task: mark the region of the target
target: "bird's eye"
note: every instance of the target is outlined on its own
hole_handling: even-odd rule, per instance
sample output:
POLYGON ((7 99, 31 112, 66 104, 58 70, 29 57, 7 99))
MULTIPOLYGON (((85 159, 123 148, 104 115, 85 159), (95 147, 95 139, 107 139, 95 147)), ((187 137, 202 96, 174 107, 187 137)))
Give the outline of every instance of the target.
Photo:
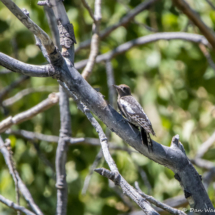
POLYGON ((123 90, 126 90, 125 86, 124 88, 123 86, 123 90))

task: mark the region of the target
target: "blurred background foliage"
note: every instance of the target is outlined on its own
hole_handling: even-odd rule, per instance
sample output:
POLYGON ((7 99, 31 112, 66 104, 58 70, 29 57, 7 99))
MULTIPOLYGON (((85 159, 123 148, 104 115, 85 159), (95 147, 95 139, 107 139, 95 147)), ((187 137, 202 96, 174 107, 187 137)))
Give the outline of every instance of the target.
MULTIPOLYGON (((116 84, 124 83, 130 86, 134 95, 139 101, 150 118, 157 135, 154 139, 164 145, 169 146, 173 135, 178 134, 189 158, 193 158, 201 144, 211 136, 214 130, 215 122, 215 87, 215 72, 208 64, 198 45, 185 41, 176 40, 172 41, 161 41, 146 45, 133 48, 129 51, 112 59, 115 80, 116 84)), ((108 180, 94 173, 91 179, 86 195, 81 194, 85 177, 86 177, 100 147, 81 145, 69 146, 68 161, 66 165, 69 194, 68 195, 68 212, 78 215, 115 214, 123 214, 129 212, 129 208, 122 201, 113 189, 109 187, 108 180)), ((56 205, 55 170, 55 155, 57 144, 39 141, 34 144, 22 138, 12 135, 2 134, 3 139, 10 138, 18 171, 32 194, 36 202, 45 214, 54 214, 56 205), (48 167, 39 157, 38 150, 52 164, 48 167)), ((138 166, 145 171, 152 188, 151 194, 160 201, 183 193, 172 171, 152 161, 137 153, 129 154, 123 151, 111 151, 121 173, 132 186, 137 180, 142 190, 148 194, 148 188, 141 178, 139 173, 138 166)), ((8 55, 30 64, 45 64, 46 62, 39 49, 35 44, 34 37, 9 11, 4 5, 0 2, 0 51, 8 55)), ((174 7, 171 0, 159 1, 152 7, 136 16, 137 21, 146 25, 159 32, 165 32, 184 31, 192 33, 199 33, 198 29, 189 22, 186 16, 174 7)), ((86 10, 78 0, 65 0, 64 3, 70 20, 73 24, 78 45, 82 41, 91 38, 92 32, 92 21, 86 10)), ((59 107, 57 105, 27 121, 13 127, 13 129, 22 129, 47 134, 58 135, 60 126, 59 113, 59 107)), ((146 35, 153 34, 142 25, 131 22, 125 27, 119 27, 100 43, 100 54, 104 53, 127 41, 146 35)), ((132 0, 118 1, 111 0, 102 2, 102 15, 101 30, 117 22, 131 9, 140 4, 140 0, 132 0)), ((70 105, 72 124, 72 137, 97 137, 96 132, 83 114, 77 108, 72 100, 70 105)), ((31 94, 7 108, 7 113, 0 112, 0 120, 28 109, 47 98, 48 92, 31 94)), ((26 8, 30 13, 31 19, 35 22, 51 36, 50 30, 42 7, 37 6, 37 1, 29 0, 13 1, 21 8, 26 8)), ((15 197, 14 184, 2 156, 0 156, 0 194, 14 201, 15 197)), ((104 62, 94 66, 93 73, 88 81, 94 87, 98 87, 108 101, 108 93, 106 73, 104 62)), ((199 13, 206 24, 214 30, 215 26, 215 13, 205 0, 188 0, 189 4, 199 13)), ((13 90, 3 99, 11 97, 21 90, 27 88, 43 86, 54 86, 58 87, 58 83, 53 78, 37 78, 31 77, 13 90)), ((13 73, 0 75, 0 91, 16 80, 20 75, 13 73)), ((89 49, 84 49, 76 54, 75 62, 88 58, 89 49)), ((0 214, 16 214, 13 210, 0 204, 0 214)), ((123 141, 112 132, 110 140, 116 144, 123 146, 123 141)), ((214 162, 214 150, 213 148, 205 154, 204 158, 214 162)), ((211 183, 209 190, 210 199, 215 203, 214 191, 211 183)), ((107 167, 104 160, 98 165, 107 167)), ((28 206, 22 197, 21 205, 28 206)), ((196 168, 201 175, 204 171, 202 169, 196 168)), ((93 0, 88 0, 89 4, 93 7, 93 0)), ((214 52, 211 52, 212 57, 215 61, 214 52)), ((138 208, 133 202, 134 208, 138 208)), ((0 71, 6 70, 1 67, 0 71)))

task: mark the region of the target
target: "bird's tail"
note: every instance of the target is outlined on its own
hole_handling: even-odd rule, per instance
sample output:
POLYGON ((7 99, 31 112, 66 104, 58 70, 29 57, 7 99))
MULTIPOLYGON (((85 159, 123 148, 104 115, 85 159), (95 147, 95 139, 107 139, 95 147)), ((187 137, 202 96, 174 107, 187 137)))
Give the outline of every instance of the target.
POLYGON ((141 133, 142 143, 146 145, 148 147, 148 151, 151 152, 153 151, 153 146, 151 138, 149 133, 147 133, 141 126, 141 133))

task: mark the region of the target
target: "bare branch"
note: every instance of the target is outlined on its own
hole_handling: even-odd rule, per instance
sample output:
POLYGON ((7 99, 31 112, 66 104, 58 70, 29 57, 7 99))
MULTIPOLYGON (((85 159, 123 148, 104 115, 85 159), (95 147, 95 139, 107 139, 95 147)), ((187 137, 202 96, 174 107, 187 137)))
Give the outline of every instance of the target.
POLYGON ((81 0, 86 9, 88 10, 89 14, 93 20, 95 24, 96 21, 92 10, 86 1, 87 0, 81 0))
MULTIPOLYGON (((182 194, 181 196, 179 196, 167 199, 163 201, 163 203, 169 206, 174 208, 185 207, 188 205, 188 202, 182 194)), ((155 210, 161 215, 165 215, 170 213, 158 207, 155 207, 155 210)), ((142 211, 137 211, 129 213, 129 215, 142 215, 142 211)))
POLYGON ((19 92, 13 96, 9 98, 4 100, 2 103, 3 106, 10 106, 12 105, 23 98, 24 97, 32 93, 43 92, 51 92, 56 91, 58 90, 56 86, 39 86, 41 87, 33 88, 27 88, 19 92))
POLYGON ((215 63, 214 63, 212 58, 206 47, 202 44, 199 44, 200 49, 204 55, 208 62, 208 63, 214 71, 215 73, 215 63))
POLYGON ((203 177, 203 182, 206 189, 207 190, 209 186, 210 183, 215 180, 215 167, 212 168, 208 171, 204 173, 202 179, 203 177))
POLYGON ((92 165, 91 164, 90 169, 88 174, 85 178, 84 184, 82 190, 82 195, 85 195, 89 185, 90 181, 91 178, 95 168, 97 167, 99 163, 103 156, 102 149, 100 149, 96 156, 94 161, 92 165))
POLYGON ((6 55, 0 52, 0 65, 14 72, 16 72, 24 75, 38 77, 47 77, 52 76, 53 73, 55 73, 53 69, 50 65, 40 66, 32 65, 24 63, 6 55))
MULTIPOLYGON (((19 136, 26 139, 30 141, 35 141, 39 140, 49 142, 58 142, 59 140, 59 136, 41 134, 41 133, 32 132, 24 130, 14 130, 8 129, 7 131, 6 129, 6 134, 10 134, 19 136)), ((79 145, 79 144, 83 145, 100 146, 100 142, 99 139, 95 138, 91 138, 87 137, 79 138, 65 137, 64 139, 66 140, 68 144, 73 145, 79 145)), ((130 153, 137 153, 137 151, 129 149, 130 148, 126 147, 117 146, 116 143, 110 142, 108 143, 110 144, 109 148, 113 150, 117 150, 126 151, 130 153)))
POLYGON ((214 163, 210 161, 199 158, 194 158, 196 159, 191 159, 191 162, 195 165, 206 170, 210 170, 214 167, 214 163))
POLYGON ((28 110, 18 114, 13 117, 11 117, 11 116, 0 122, 0 133, 4 132, 5 131, 12 126, 12 125, 21 123, 22 122, 30 119, 39 113, 44 111, 48 109, 57 103, 58 103, 59 99, 59 95, 57 93, 53 93, 49 95, 48 98, 43 101, 35 106, 28 110))
POLYGON ((210 138, 203 143, 202 144, 198 150, 197 155, 196 153, 196 158, 202 158, 203 156, 209 149, 213 144, 215 141, 215 131, 210 137, 210 138))
POLYGON ((188 3, 183 0, 172 0, 175 5, 194 23, 199 29, 202 33, 207 39, 210 43, 212 46, 214 50, 215 48, 215 36, 213 31, 209 28, 208 27, 201 19, 199 15, 190 7, 188 3))
POLYGON ((215 10, 215 6, 213 4, 210 0, 206 0, 209 5, 210 5, 213 10, 215 10))
MULTIPOLYGON (((132 202, 128 199, 128 197, 124 195, 119 187, 115 185, 115 183, 113 181, 109 180, 109 187, 112 188, 112 189, 120 198, 127 207, 131 210, 133 210, 133 206, 132 202)), ((142 210, 141 213, 142 215, 142 210)))
POLYGON ((9 200, 5 198, 1 195, 0 196, 0 202, 2 202, 4 204, 17 211, 19 211, 27 215, 34 215, 36 214, 32 212, 22 206, 20 206, 9 200))
POLYGON ((184 213, 184 212, 173 208, 165 204, 160 202, 151 196, 149 196, 142 192, 138 184, 138 182, 135 182, 135 186, 139 194, 145 198, 146 200, 155 205, 158 207, 162 208, 162 209, 167 211, 172 214, 177 215, 186 215, 186 213, 184 213))
MULTIPOLYGON (((0 147, 5 147, 8 153, 7 152, 8 156, 8 162, 10 173, 12 176, 14 181, 15 187, 16 197, 16 201, 19 207, 20 203, 20 196, 18 184, 18 180, 16 172, 17 172, 15 165, 15 163, 12 156, 11 143, 9 139, 6 139, 5 142, 6 143, 2 146, 0 147)), ((20 211, 17 211, 17 215, 20 215, 20 211)))
MULTIPOLYGON (((44 8, 48 22, 49 26, 51 30, 52 36, 54 43, 58 48, 59 50, 61 49, 60 42, 59 32, 57 26, 57 21, 53 11, 51 7, 47 6, 44 6, 44 8)), ((46 2, 48 2, 47 0, 46 2)))
POLYGON ((16 87, 21 83, 30 78, 27 76, 22 76, 20 77, 15 81, 13 82, 8 86, 6 87, 0 92, 0 103, 6 95, 14 88, 16 87))
MULTIPOLYGON (((121 26, 125 26, 137 15, 144 10, 148 9, 152 5, 159 0, 147 0, 149 1, 145 1, 140 4, 128 13, 122 18, 121 18, 119 22, 107 28, 100 33, 99 36, 101 40, 108 36, 110 33, 116 29, 121 26)), ((82 49, 85 48, 89 47, 91 43, 91 40, 87 40, 79 44, 79 47, 74 51, 77 52, 82 49)))
POLYGON ((35 203, 29 191, 25 185, 22 181, 17 171, 13 171, 13 169, 11 161, 9 152, 5 146, 4 147, 4 143, 0 135, 0 150, 2 154, 4 157, 6 163, 13 178, 17 178, 18 184, 19 189, 23 196, 30 206, 34 212, 38 215, 43 215, 43 214, 39 208, 35 203))
POLYGON ((67 211, 67 191, 66 172, 65 165, 67 160, 67 156, 68 144, 64 137, 70 137, 71 135, 71 119, 69 108, 69 100, 67 94, 61 86, 59 87, 60 95, 60 99, 59 103, 60 107, 60 117, 61 121, 60 136, 56 153, 55 163, 56 165, 56 179, 57 197, 57 201, 56 214, 61 215, 65 215, 67 211))
MULTIPOLYGON (((98 55, 99 47, 99 32, 100 22, 102 17, 101 12, 101 0, 95 0, 95 6, 94 19, 93 30, 93 34, 91 42, 91 46, 90 55, 87 64, 82 73, 83 78, 86 79, 89 77, 92 72, 93 67, 97 56, 98 55)), ((82 0, 84 1, 86 0, 82 0)))
POLYGON ((4 5, 22 22, 29 30, 41 40, 48 53, 49 54, 54 53, 56 49, 52 41, 48 35, 37 25, 16 5, 13 1, 9 0, 1 0, 4 5))
POLYGON ((149 203, 143 199, 139 193, 130 185, 126 182, 124 178, 117 172, 110 171, 104 168, 99 168, 94 170, 95 171, 101 175, 111 180, 116 184, 120 186, 125 194, 129 196, 132 200, 136 202, 141 209, 143 210, 144 214, 150 215, 154 214, 153 215, 159 214, 149 205, 149 203))
POLYGON ((143 181, 145 186, 146 186, 148 190, 148 194, 150 194, 152 189, 151 185, 148 179, 147 175, 143 169, 139 166, 137 164, 138 170, 138 171, 143 181))
MULTIPOLYGON (((141 37, 130 41, 123 44, 119 46, 113 50, 101 55, 97 56, 96 60, 96 64, 97 63, 104 61, 109 60, 116 56, 125 52, 136 46, 148 44, 159 40, 175 40, 177 39, 184 40, 196 43, 202 43, 207 46, 209 45, 209 44, 205 37, 201 35, 194 34, 181 32, 169 32, 167 33, 158 33, 141 37)), ((76 63, 75 64, 75 68, 80 69, 84 67, 87 63, 88 62, 88 58, 87 60, 83 60, 76 63)))

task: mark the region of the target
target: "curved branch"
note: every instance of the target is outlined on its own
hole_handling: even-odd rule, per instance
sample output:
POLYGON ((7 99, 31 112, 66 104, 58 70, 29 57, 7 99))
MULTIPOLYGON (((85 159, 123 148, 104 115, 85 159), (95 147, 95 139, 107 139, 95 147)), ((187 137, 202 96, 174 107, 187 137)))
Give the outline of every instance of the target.
POLYGON ((43 101, 35 106, 28 110, 18 114, 13 117, 11 117, 11 116, 0 122, 0 133, 4 132, 5 131, 12 126, 12 125, 21 123, 22 122, 30 119, 39 113, 44 111, 48 109, 57 103, 58 103, 59 99, 59 97, 58 93, 53 93, 49 95, 48 98, 43 101))
POLYGON ((0 92, 0 102, 2 102, 3 98, 14 88, 16 87, 23 82, 28 79, 29 79, 29 76, 22 76, 20 77, 16 80, 6 87, 1 91, 0 92))
POLYGON ((51 76, 53 72, 53 67, 52 69, 51 65, 40 66, 28 64, 24 63, 6 55, 0 52, 0 65, 14 72, 16 72, 24 75, 36 77, 47 77, 51 76))
POLYGON ((161 202, 160 202, 153 197, 145 194, 145 193, 142 192, 139 186, 138 182, 135 182, 135 187, 140 194, 142 196, 147 200, 156 206, 163 209, 164 210, 165 210, 172 214, 177 215, 186 215, 186 213, 184 213, 184 212, 177 209, 175 209, 172 207, 168 205, 161 202))
POLYGON ((2 202, 4 204, 17 211, 19 211, 27 215, 34 215, 36 214, 32 212, 22 206, 20 206, 16 204, 10 200, 9 200, 5 198, 1 195, 0 196, 0 202, 2 202))
MULTIPOLYGON (((125 26, 137 15, 144 10, 148 9, 148 8, 156 2, 159 0, 149 0, 141 3, 136 7, 128 13, 123 17, 122 18, 119 22, 113 25, 108 27, 99 34, 99 36, 101 40, 108 36, 110 33, 116 29, 121 26, 125 26)), ((80 43, 79 47, 74 51, 77 52, 82 49, 85 48, 89 47, 91 43, 91 40, 87 40, 81 43, 80 43)))
POLYGON ((55 47, 52 41, 46 32, 45 32, 28 17, 13 1, 9 0, 1 0, 4 5, 23 23, 30 31, 40 39, 46 49, 49 55, 55 51, 55 47))
MULTIPOLYGON (((40 209, 35 203, 28 189, 23 182, 19 175, 17 171, 13 171, 13 169, 11 161, 9 152, 5 146, 4 147, 4 143, 0 135, 0 150, 5 160, 6 165, 7 164, 9 171, 13 178, 17 178, 18 184, 19 189, 23 196, 34 212, 38 215, 43 215, 42 211, 40 209)), ((20 205, 19 207, 21 207, 20 205)), ((31 214, 33 214, 32 212, 31 214)))
POLYGON ((54 91, 58 91, 57 90, 56 86, 41 86, 37 88, 27 88, 18 92, 18 93, 13 96, 9 98, 4 100, 2 103, 3 106, 10 106, 12 105, 24 97, 32 93, 43 92, 50 92, 50 93, 54 91))
MULTIPOLYGON (((95 62, 97 56, 99 51, 99 40, 100 42, 99 33, 99 29, 102 16, 101 13, 101 0, 95 0, 95 11, 93 17, 94 22, 93 27, 93 33, 91 41, 91 46, 89 58, 87 64, 82 73, 82 76, 86 79, 89 77, 92 72, 95 62)), ((82 1, 86 3, 85 7, 88 4, 83 0, 82 1)), ((87 8, 89 8, 88 6, 87 8)))
POLYGON ((194 23, 199 29, 202 33, 207 39, 210 43, 212 46, 214 50, 215 48, 215 35, 213 31, 203 22, 198 14, 190 7, 188 3, 183 0, 172 0, 175 5, 194 23))
MULTIPOLYGON (((188 33, 180 32, 169 32, 167 33, 158 33, 145 36, 132 40, 121 45, 114 49, 113 50, 101 55, 97 56, 96 61, 97 63, 103 61, 109 60, 116 56, 125 52, 136 46, 148 44, 159 40, 175 40, 177 39, 184 40, 196 43, 201 43, 207 46, 209 46, 210 45, 206 38, 205 37, 201 35, 188 33)), ((88 60, 87 58, 87 60, 83 60, 76 63, 75 62, 75 66, 77 69, 81 69, 87 64, 88 60)))
POLYGON ((198 159, 198 158, 202 158, 203 156, 209 149, 215 141, 215 131, 208 140, 207 140, 203 143, 202 144, 198 150, 198 151, 195 158, 198 159))

